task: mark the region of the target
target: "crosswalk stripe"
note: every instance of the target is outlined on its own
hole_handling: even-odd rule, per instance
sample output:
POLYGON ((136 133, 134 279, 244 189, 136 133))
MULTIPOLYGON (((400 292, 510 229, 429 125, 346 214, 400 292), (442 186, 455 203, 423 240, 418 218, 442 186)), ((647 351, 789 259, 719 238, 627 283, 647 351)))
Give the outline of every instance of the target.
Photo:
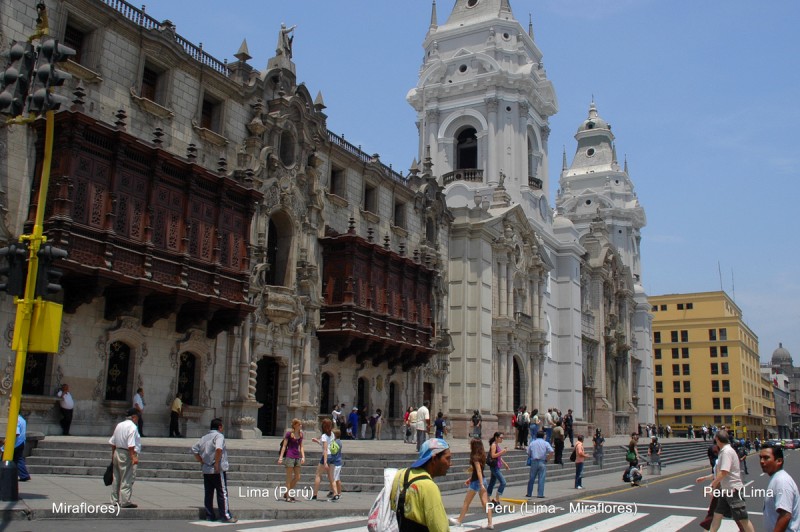
POLYGON ((673 515, 664 519, 649 527, 640 532, 661 532, 675 530, 683 530, 685 526, 693 521, 697 518, 692 516, 673 515))
POLYGON ((576 530, 575 532, 610 532, 649 515, 645 513, 625 513, 615 515, 609 518, 581 529, 576 530))
MULTIPOLYGON (((189 524, 199 526, 210 528, 221 527, 230 527, 230 523, 228 523, 217 521, 190 521, 189 524)), ((274 521, 273 519, 262 519, 260 520, 239 520, 237 523, 238 526, 259 523, 264 523, 274 521)))
POLYGON ((590 513, 579 513, 577 512, 564 514, 531 523, 530 522, 514 528, 506 529, 509 530, 515 530, 519 529, 524 530, 531 530, 531 525, 535 526, 535 530, 540 531, 550 530, 565 526, 582 519, 595 515, 590 513))
MULTIPOLYGON (((340 524, 351 524, 358 519, 357 517, 348 516, 344 517, 336 517, 317 520, 312 522, 308 522, 293 524, 286 524, 254 528, 248 528, 246 532, 269 532, 273 531, 288 532, 306 530, 321 526, 330 526, 340 524)), ((358 530, 362 530, 366 528, 365 525, 358 530)))
POLYGON ((722 523, 719 529, 720 532, 738 532, 739 530, 738 526, 736 525, 735 521, 731 520, 723 519, 722 523))

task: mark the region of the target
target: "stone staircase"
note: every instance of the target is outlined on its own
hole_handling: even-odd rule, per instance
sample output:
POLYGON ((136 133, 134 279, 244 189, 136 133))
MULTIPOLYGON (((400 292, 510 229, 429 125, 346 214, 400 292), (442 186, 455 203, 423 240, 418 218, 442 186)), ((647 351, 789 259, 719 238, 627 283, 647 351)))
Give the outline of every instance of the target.
MULTIPOLYGON (((112 456, 108 444, 79 442, 53 441, 42 440, 27 459, 28 469, 33 474, 94 476, 99 482, 112 456)), ((197 463, 188 449, 191 441, 184 446, 169 445, 148 445, 141 457, 137 473, 137 479, 188 483, 202 483, 202 476, 197 463)), ((231 486, 272 487, 285 483, 285 468, 277 463, 278 439, 274 450, 254 449, 229 449, 229 481, 231 486)), ((359 491, 378 492, 382 486, 382 472, 385 467, 405 467, 413 460, 410 455, 396 457, 371 453, 348 453, 346 440, 344 446, 344 465, 341 478, 345 491, 359 491)), ((708 444, 701 441, 668 443, 663 444, 662 461, 668 469, 668 464, 705 458, 708 444)), ((587 458, 584 473, 585 478, 615 470, 622 472, 626 466, 625 457, 626 447, 606 445, 603 469, 596 465, 591 457, 587 458)), ((436 480, 443 491, 462 490, 468 474, 469 457, 467 452, 454 452, 449 475, 436 480)), ((503 473, 509 485, 525 485, 529 477, 529 469, 526 465, 526 453, 521 450, 511 450, 503 457, 511 469, 503 473)), ((572 449, 568 445, 563 452, 564 466, 548 463, 547 479, 574 478, 574 466, 568 459, 572 449)), ((315 449, 307 454, 307 463, 302 469, 300 486, 313 485, 315 471, 319 456, 315 449)), ((646 445, 640 445, 640 455, 646 456, 646 445)))

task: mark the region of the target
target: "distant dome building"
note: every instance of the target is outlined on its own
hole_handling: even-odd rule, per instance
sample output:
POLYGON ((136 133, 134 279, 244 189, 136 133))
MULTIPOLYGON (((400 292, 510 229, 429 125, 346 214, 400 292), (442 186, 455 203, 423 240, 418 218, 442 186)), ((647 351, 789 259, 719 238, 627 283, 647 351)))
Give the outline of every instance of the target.
POLYGON ((783 347, 781 342, 779 343, 779 347, 773 352, 771 361, 773 368, 788 366, 789 368, 793 367, 793 363, 791 355, 788 350, 783 347))

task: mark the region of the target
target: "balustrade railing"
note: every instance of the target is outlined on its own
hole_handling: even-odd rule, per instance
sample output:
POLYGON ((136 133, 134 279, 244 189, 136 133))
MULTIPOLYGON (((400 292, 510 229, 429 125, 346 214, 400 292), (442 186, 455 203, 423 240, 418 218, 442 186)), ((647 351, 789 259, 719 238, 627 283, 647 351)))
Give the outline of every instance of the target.
POLYGON ((452 182, 456 181, 479 182, 483 182, 483 169, 460 169, 448 172, 443 175, 443 184, 446 185, 452 182))

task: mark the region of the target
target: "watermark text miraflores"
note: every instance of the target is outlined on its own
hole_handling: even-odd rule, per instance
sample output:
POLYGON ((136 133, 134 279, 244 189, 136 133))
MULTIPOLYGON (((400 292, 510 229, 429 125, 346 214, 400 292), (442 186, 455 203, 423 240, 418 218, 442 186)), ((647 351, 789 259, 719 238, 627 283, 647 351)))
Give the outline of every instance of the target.
POLYGON ((120 505, 115 503, 101 504, 95 504, 84 502, 78 503, 52 502, 52 512, 55 514, 87 514, 110 515, 118 516, 120 512, 120 505))

